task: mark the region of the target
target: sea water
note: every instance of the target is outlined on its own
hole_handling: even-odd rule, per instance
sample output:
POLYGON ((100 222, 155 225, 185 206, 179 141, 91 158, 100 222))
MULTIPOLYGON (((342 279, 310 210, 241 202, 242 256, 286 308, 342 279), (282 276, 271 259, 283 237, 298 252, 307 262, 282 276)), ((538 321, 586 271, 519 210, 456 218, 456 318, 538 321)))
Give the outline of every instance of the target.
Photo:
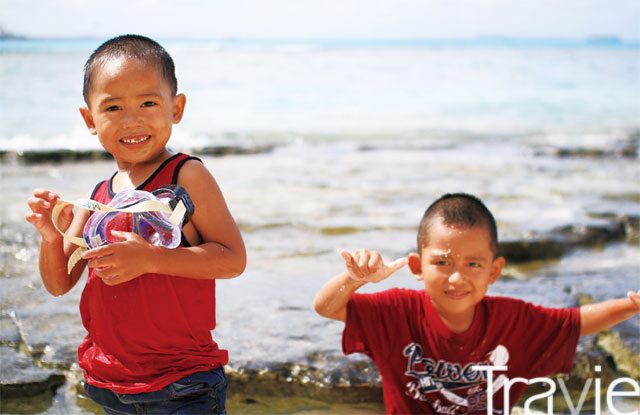
MULTIPOLYGON (((258 368, 280 363, 303 362, 321 367, 339 363, 341 324, 318 317, 310 306, 318 289, 344 267, 338 251, 367 248, 380 251, 388 261, 415 251, 416 226, 429 203, 445 192, 465 191, 481 197, 497 217, 501 240, 523 240, 565 226, 603 225, 603 215, 640 217, 640 171, 637 154, 640 125, 640 46, 632 42, 592 43, 585 41, 504 41, 499 40, 384 42, 161 40, 176 62, 179 90, 188 96, 184 120, 175 129, 169 146, 176 151, 194 151, 210 146, 273 146, 272 152, 201 158, 218 182, 242 232, 248 251, 248 266, 242 277, 218 282, 216 342, 229 351, 231 368, 258 368)), ((76 347, 84 334, 77 308, 84 279, 64 297, 52 297, 43 289, 37 269, 38 234, 24 219, 26 200, 34 187, 50 188, 68 199, 81 197, 115 170, 112 161, 24 165, 9 158, 0 164, 3 202, 0 206, 1 310, 25 321, 27 339, 34 345, 52 345, 44 356, 52 361, 73 361, 76 347)), ((101 40, 0 41, 0 150, 12 152, 63 149, 100 149, 98 139, 87 132, 77 110, 82 104, 82 64, 101 40)), ((548 306, 574 306, 581 294, 600 300, 625 296, 627 291, 640 289, 640 250, 637 239, 573 251, 562 258, 525 269, 506 267, 506 276, 491 287, 488 294, 512 296, 548 306)), ((365 292, 396 286, 421 289, 406 268, 382 283, 362 288, 365 292)), ((640 326, 637 316, 631 323, 637 334, 640 326)))

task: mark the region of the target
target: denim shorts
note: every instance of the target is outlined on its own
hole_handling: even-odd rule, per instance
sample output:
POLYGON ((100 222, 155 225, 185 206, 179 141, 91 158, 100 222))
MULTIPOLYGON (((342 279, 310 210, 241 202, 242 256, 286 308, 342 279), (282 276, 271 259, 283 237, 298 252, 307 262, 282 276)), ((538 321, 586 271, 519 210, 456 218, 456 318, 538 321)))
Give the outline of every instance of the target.
POLYGON ((138 414, 162 414, 185 415, 213 414, 220 415, 226 414, 225 402, 226 398, 227 380, 222 366, 216 369, 192 374, 166 386, 158 391, 135 394, 124 394, 116 393, 108 389, 98 387, 85 383, 84 387, 89 397, 104 408, 107 415, 138 414))

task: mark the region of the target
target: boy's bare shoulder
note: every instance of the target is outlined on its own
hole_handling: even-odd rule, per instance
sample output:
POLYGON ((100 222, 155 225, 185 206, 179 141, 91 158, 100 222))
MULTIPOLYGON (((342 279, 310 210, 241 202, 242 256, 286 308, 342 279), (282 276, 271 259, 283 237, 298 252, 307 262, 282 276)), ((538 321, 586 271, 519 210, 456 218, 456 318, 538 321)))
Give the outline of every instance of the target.
POLYGON ((184 163, 180 169, 177 183, 184 186, 184 184, 196 184, 200 182, 210 180, 215 181, 211 173, 201 160, 197 158, 191 158, 184 161, 184 163))

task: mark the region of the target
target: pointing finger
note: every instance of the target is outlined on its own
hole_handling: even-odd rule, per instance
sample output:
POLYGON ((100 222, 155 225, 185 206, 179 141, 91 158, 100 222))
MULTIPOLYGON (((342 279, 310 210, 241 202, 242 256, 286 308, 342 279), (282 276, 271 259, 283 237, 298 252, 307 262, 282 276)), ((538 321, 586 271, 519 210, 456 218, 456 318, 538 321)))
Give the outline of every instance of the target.
POLYGON ((628 298, 635 303, 635 304, 640 310, 640 289, 637 293, 633 291, 629 291, 628 294, 628 298))
POLYGON ((405 257, 397 259, 388 265, 388 269, 392 272, 394 272, 407 265, 408 263, 408 257, 405 257))

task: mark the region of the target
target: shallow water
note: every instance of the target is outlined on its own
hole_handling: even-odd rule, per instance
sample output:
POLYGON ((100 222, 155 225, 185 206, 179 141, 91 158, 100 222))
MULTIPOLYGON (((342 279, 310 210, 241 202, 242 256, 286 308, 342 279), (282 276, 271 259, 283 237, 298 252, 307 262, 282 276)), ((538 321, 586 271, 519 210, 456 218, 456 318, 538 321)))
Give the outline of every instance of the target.
MULTIPOLYGON (((489 140, 482 143, 452 144, 444 148, 416 146, 413 142, 398 146, 391 142, 364 150, 352 143, 299 143, 278 147, 272 153, 202 159, 217 179, 246 241, 249 261, 246 272, 237 279, 218 282, 218 326, 214 334, 221 347, 230 349, 231 366, 259 366, 269 362, 303 362, 318 351, 339 354, 340 324, 319 318, 310 306, 316 291, 332 276, 341 271, 340 249, 355 250, 364 247, 379 250, 388 261, 415 251, 415 227, 428 203, 445 191, 466 191, 479 195, 494 212, 499 222, 501 240, 520 239, 564 225, 597 224, 603 222, 591 214, 638 215, 638 201, 628 195, 639 194, 637 159, 598 159, 598 169, 593 169, 594 160, 565 160, 544 156, 532 156, 532 145, 489 140)), ((57 299, 47 294, 41 285, 36 266, 38 248, 36 231, 22 219, 30 189, 40 186, 56 190, 67 199, 79 198, 101 178, 107 178, 114 169, 111 161, 73 164, 25 166, 6 164, 1 166, 5 204, 1 207, 4 271, 1 298, 4 311, 14 311, 23 318, 47 315, 51 318, 40 331, 29 333, 34 344, 46 343, 51 332, 73 345, 82 335, 76 308, 84 279, 67 295, 57 299)), ((598 300, 620 296, 640 285, 640 249, 637 242, 613 244, 598 250, 583 250, 530 271, 508 266, 504 274, 517 277, 497 281, 489 294, 514 296, 545 305, 572 306, 580 293, 598 300)), ((362 290, 378 290, 393 286, 421 288, 405 268, 387 281, 362 290)))
MULTIPOLYGON (((603 225, 610 216, 640 217, 640 168, 638 162, 638 70, 637 49, 438 49, 233 49, 176 44, 171 46, 189 102, 187 116, 176 130, 170 146, 180 152, 212 145, 275 145, 273 151, 257 154, 201 158, 216 178, 241 229, 248 251, 248 268, 241 277, 218 283, 216 341, 230 353, 230 369, 271 368, 285 363, 310 365, 326 372, 325 384, 348 384, 355 379, 376 379, 376 372, 348 372, 353 363, 364 361, 363 356, 343 357, 340 348, 341 324, 318 317, 310 306, 317 290, 343 267, 339 250, 378 249, 388 261, 415 250, 416 226, 429 203, 445 192, 465 191, 481 197, 497 217, 501 241, 529 239, 563 226, 603 225)), ((84 333, 77 310, 84 279, 64 297, 54 298, 43 289, 37 269, 38 233, 24 219, 26 200, 34 187, 50 188, 69 200, 85 196, 98 181, 109 177, 115 169, 112 161, 25 165, 9 159, 0 163, 3 202, 0 206, 0 311, 21 323, 23 340, 47 364, 68 366, 75 361, 75 350, 84 333)), ((0 103, 0 150, 98 148, 97 140, 86 133, 77 114, 80 70, 88 44, 76 44, 74 48, 0 53, 0 78, 8 88, 0 103), (40 99, 45 78, 58 105, 40 99)), ((548 306, 574 306, 582 294, 598 300, 625 296, 628 290, 640 288, 640 246, 637 238, 575 250, 560 258, 529 264, 510 264, 488 294, 512 296, 548 306)), ((60 389, 49 409, 33 409, 31 413, 84 413, 82 401, 68 386, 60 389)), ((385 282, 362 289, 370 292, 394 286, 421 288, 405 268, 385 282)), ((625 324, 627 346, 640 355, 640 316, 625 324)))

